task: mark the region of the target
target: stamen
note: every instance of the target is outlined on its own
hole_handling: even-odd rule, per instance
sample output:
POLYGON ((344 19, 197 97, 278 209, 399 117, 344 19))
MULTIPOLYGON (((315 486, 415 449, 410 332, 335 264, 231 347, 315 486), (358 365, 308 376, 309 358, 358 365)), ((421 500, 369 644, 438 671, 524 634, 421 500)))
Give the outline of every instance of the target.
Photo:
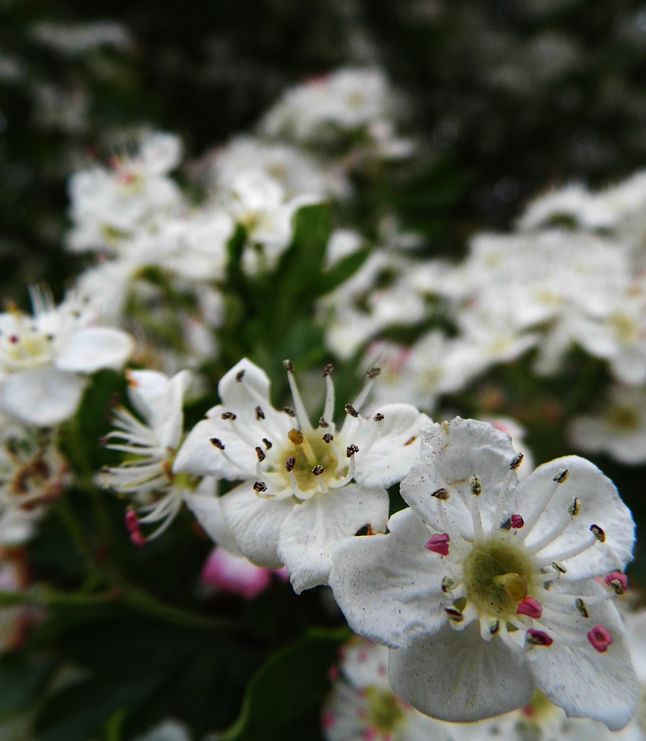
POLYGON ((347 458, 352 458, 352 457, 355 453, 359 452, 359 449, 357 445, 353 444, 351 444, 346 448, 346 452, 347 458))
POLYGON ((259 405, 255 407, 255 414, 256 420, 263 420, 265 419, 265 415, 263 410, 262 409, 259 405))
POLYGON ((431 493, 431 496, 443 501, 449 500, 449 491, 445 488, 440 488, 431 493))
POLYGON ((302 429, 309 431, 313 430, 309 419, 297 385, 294 376, 294 367, 290 360, 286 360, 282 363, 287 372, 287 376, 296 412, 296 416, 302 429))
POLYGON ((457 585, 454 579, 450 577, 446 576, 442 580, 441 585, 442 593, 446 594, 454 589, 457 585))
POLYGON ((471 492, 474 496, 480 496, 482 492, 482 482, 479 476, 475 474, 469 478, 469 484, 471 492))
POLYGON ((334 438, 332 434, 328 433, 327 433, 322 436, 322 440, 328 444, 331 443, 334 438))
POLYGON ((129 534, 131 542, 138 547, 142 547, 146 543, 146 539, 141 531, 138 517, 133 507, 128 509, 125 514, 125 524, 129 534))
POLYGON ((241 369, 236 375, 236 380, 237 382, 241 382, 245 374, 245 369, 241 369))
MULTIPOLYGON (((354 477, 356 470, 356 460, 354 456, 349 458, 348 470, 345 475, 341 478, 328 482, 332 488, 341 488, 351 481, 354 477)), ((338 451, 333 442, 332 447, 337 457, 337 465, 339 464, 340 458, 338 451)), ((337 477, 339 474, 337 471, 337 477)))
POLYGON ((539 646, 548 647, 552 645, 554 641, 548 634, 543 631, 531 629, 527 630, 526 638, 528 643, 533 646, 539 646))
POLYGON ((512 459, 509 464, 510 469, 513 471, 517 470, 521 464, 524 458, 524 453, 518 453, 512 459))
POLYGON ((294 410, 290 407, 285 406, 282 411, 286 413, 287 415, 292 417, 296 417, 296 414, 294 410))
POLYGON ((537 600, 531 597, 525 597, 518 607, 517 612, 518 615, 524 615, 534 619, 538 619, 542 616, 543 608, 537 600))
POLYGON ((253 488, 256 493, 261 493, 266 492, 267 488, 267 486, 264 482, 258 481, 253 484, 253 488))
POLYGON ((522 538, 526 539, 546 509, 560 485, 564 483, 568 478, 568 472, 565 470, 553 478, 554 486, 541 494, 534 503, 534 509, 530 516, 525 522, 525 526, 522 538))
POLYGON ((318 424, 319 427, 328 428, 330 425, 326 420, 324 416, 320 416, 318 424))
POLYGON ((344 408, 347 414, 351 416, 356 418, 359 416, 358 412, 352 404, 348 403, 344 404, 344 408))
POLYGON ((606 539, 605 533, 602 528, 595 524, 592 524, 589 529, 599 542, 604 543, 606 539))
POLYGON ((616 570, 605 577, 605 583, 613 589, 614 593, 620 596, 624 594, 628 586, 628 580, 625 574, 616 570))
POLYGON ((226 446, 222 443, 220 439, 213 437, 215 438, 210 438, 210 442, 212 445, 220 450, 224 450, 226 446))
POLYGON ((451 621, 455 623, 459 623, 464 620, 464 616, 462 612, 455 608, 451 607, 446 607, 445 611, 451 621))
MULTIPOLYGON (((331 376, 334 367, 332 363, 328 363, 323 370, 323 376, 325 380, 326 388, 326 395, 323 416, 321 419, 333 419, 335 403, 335 394, 334 385, 331 376)), ((319 423, 320 427, 325 425, 320 425, 320 420, 319 423)))
POLYGON ((449 552, 449 548, 450 538, 448 534, 444 533, 444 534, 434 534, 425 545, 425 548, 432 552, 439 554, 441 556, 448 556, 449 552))
POLYGON ((312 474, 315 476, 320 476, 324 471, 325 470, 323 466, 319 464, 316 464, 312 470, 312 474))
MULTIPOLYGON (((560 571, 563 568, 560 562, 562 562, 574 557, 594 546, 599 542, 601 542, 598 536, 593 533, 591 535, 580 543, 573 546, 569 549, 562 551, 555 555, 550 556, 549 559, 542 561, 543 563, 552 562, 552 566, 560 571), (561 568, 557 568, 559 565, 561 568)), ((564 569, 561 573, 565 573, 564 569)))
POLYGON ((235 420, 237 416, 235 413, 229 411, 222 413, 221 418, 224 420, 235 420))
POLYGON ((552 568, 561 574, 563 574, 567 573, 567 571, 566 567, 559 563, 555 561, 554 560, 551 564, 552 568))
POLYGON ((524 521, 521 515, 517 514, 513 514, 510 518, 510 524, 511 528, 516 529, 521 529, 524 525, 524 521))
POLYGON ((613 642, 613 638, 609 632, 604 626, 596 625, 588 632, 587 637, 593 648, 600 653, 605 653, 613 642))
POLYGON ((266 448, 268 450, 272 448, 272 442, 266 438, 263 438, 262 441, 266 448))
POLYGON ((285 468, 287 472, 293 472, 296 464, 296 461, 294 457, 288 457, 285 463, 285 468))
POLYGON ((383 414, 379 412, 378 412, 374 415, 373 420, 376 422, 380 422, 384 420, 385 418, 383 414))
POLYGON ((375 383, 375 381, 381 372, 379 368, 373 367, 366 374, 368 379, 361 391, 352 404, 356 409, 360 409, 367 399, 375 383))
POLYGON ((261 447, 257 446, 259 447, 255 447, 255 451, 257 455, 259 463, 264 461, 266 457, 264 452, 261 447))
POLYGON ((575 606, 577 610, 581 616, 587 619, 590 617, 590 614, 586 604, 582 598, 577 598, 575 601, 575 606))

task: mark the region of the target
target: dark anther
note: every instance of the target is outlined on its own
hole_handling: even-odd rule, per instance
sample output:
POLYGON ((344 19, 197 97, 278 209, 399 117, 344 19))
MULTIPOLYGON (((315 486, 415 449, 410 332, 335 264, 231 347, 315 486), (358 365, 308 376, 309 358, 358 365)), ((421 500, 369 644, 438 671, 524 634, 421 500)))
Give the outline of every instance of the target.
POLYGON ((375 378, 380 375, 381 371, 382 370, 378 367, 371 367, 367 372, 367 377, 371 379, 375 378))
POLYGON ((225 450, 225 445, 222 443, 220 439, 214 437, 210 439, 210 443, 215 447, 221 450, 225 450))
POLYGON ((324 366, 323 371, 322 373, 323 377, 327 377, 334 369, 334 365, 331 363, 329 363, 324 366))
POLYGON ((265 415, 261 407, 256 405, 255 410, 256 420, 258 420, 265 419, 265 415))
POLYGON ((312 470, 312 474, 316 476, 318 476, 322 474, 324 470, 324 467, 319 464, 317 464, 312 470))
POLYGON ((353 444, 350 444, 346 449, 346 453, 348 458, 351 458, 355 453, 359 452, 359 449, 357 445, 353 444))
POLYGON ((284 407, 283 408, 283 412, 284 412, 290 416, 292 417, 296 417, 295 412, 292 408, 286 406, 284 407))
POLYGON ((287 472, 291 472, 295 469, 296 461, 294 457, 289 457, 288 459, 287 457, 285 464, 285 468, 287 472))
POLYGON ((567 479, 569 474, 569 470, 565 469, 556 476, 555 476, 553 480, 557 483, 560 484, 564 483, 567 479))
POLYGON ((237 382, 241 382, 245 374, 245 369, 241 369, 236 375, 236 380, 237 382))
POLYGON ((515 470, 519 467, 523 460, 524 456, 522 453, 518 453, 511 461, 509 465, 511 470, 515 470))
POLYGON ((229 411, 225 412, 224 412, 221 416, 223 420, 234 420, 238 417, 235 413, 229 411))
POLYGON ((269 449, 273 446, 272 445, 271 441, 266 438, 263 438, 262 441, 267 449, 269 449))
POLYGON ((257 493, 264 492, 267 490, 267 485, 263 482, 258 481, 253 484, 253 488, 257 493))
POLYGON ((347 403, 344 407, 347 414, 348 414, 356 418, 357 417, 359 416, 357 411, 351 404, 347 403))
POLYGON ((264 452, 261 447, 257 446, 259 447, 255 447, 255 450, 259 461, 262 462, 265 458, 266 457, 264 452))
POLYGON ((288 372, 293 372, 294 370, 294 366, 292 362, 288 359, 283 361, 283 365, 284 369, 288 372))
POLYGON ((330 443, 334 438, 332 434, 328 433, 327 433, 322 436, 322 440, 327 443, 330 443))
POLYGON ((384 420, 384 416, 382 413, 378 412, 374 415, 373 420, 376 422, 380 422, 384 420))

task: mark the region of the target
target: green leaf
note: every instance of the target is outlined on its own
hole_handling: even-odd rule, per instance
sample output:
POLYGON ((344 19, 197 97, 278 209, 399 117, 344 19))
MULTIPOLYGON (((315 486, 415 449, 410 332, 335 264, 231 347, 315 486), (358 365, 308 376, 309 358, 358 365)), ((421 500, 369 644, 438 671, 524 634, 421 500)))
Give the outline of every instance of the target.
POLYGON ((271 656, 252 678, 248 685, 240 715, 234 724, 221 735, 222 741, 277 741, 293 737, 292 730, 318 709, 329 687, 328 670, 336 658, 338 645, 350 636, 346 627, 332 631, 311 630, 303 637, 271 656))
POLYGON ((323 273, 315 292, 317 296, 322 296, 332 291, 357 272, 366 261, 371 252, 370 248, 366 247, 358 250, 336 262, 331 268, 323 273))
POLYGON ((14 713, 27 707, 40 693, 52 671, 54 663, 50 660, 34 659, 23 654, 7 655, 0 658, 0 717, 8 713, 14 713))
POLYGON ((118 682, 112 677, 97 677, 80 681, 57 692, 49 698, 38 718, 37 723, 38 738, 42 741, 85 741, 100 730, 119 711, 124 711, 145 703, 154 692, 160 681, 158 677, 151 676, 126 679, 122 678, 118 682))

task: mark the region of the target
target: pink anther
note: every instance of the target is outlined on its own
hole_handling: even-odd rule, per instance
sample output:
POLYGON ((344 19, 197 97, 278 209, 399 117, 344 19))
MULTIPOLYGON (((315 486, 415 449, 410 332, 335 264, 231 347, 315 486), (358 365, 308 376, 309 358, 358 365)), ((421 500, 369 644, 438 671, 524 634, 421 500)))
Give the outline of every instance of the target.
POLYGON ((425 545, 425 548, 442 556, 448 556, 449 552, 449 546, 450 538, 448 534, 444 533, 445 534, 439 534, 433 535, 425 545))
POLYGON ((527 597, 518 605, 517 614, 527 616, 533 619, 537 619, 541 617, 543 609, 539 602, 535 598, 527 597))
POLYGON ((510 522, 511 528, 516 529, 521 529, 524 525, 524 520, 521 515, 517 514, 512 514, 510 518, 510 522))
POLYGON ((543 646, 548 647, 552 645, 554 641, 548 634, 542 631, 538 630, 531 629, 527 631, 527 639, 532 645, 539 646, 543 646))
POLYGON ((615 571, 605 576, 605 583, 609 586, 619 595, 623 594, 626 590, 628 586, 628 581, 627 577, 623 572, 615 571))
POLYGON ((604 626, 596 625, 588 632, 587 637, 594 649, 600 653, 605 653, 609 647, 613 643, 613 639, 609 631, 604 626))

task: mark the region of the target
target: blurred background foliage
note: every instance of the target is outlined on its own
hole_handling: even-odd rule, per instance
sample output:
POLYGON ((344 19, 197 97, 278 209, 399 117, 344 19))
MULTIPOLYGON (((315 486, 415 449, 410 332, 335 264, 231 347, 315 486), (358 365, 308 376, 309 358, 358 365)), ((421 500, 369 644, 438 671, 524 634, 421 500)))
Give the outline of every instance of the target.
POLYGON ((529 196, 550 185, 582 178, 598 186, 633 171, 646 157, 646 100, 642 92, 646 71, 646 6, 638 0, 498 0, 445 3, 438 0, 311 0, 307 4, 291 0, 217 1, 205 4, 99 1, 90 5, 68 1, 1 0, 0 9, 0 155, 4 161, 0 181, 0 216, 3 226, 0 261, 3 295, 17 296, 20 284, 47 276, 58 287, 79 266, 60 247, 66 205, 65 178, 92 153, 105 147, 107 132, 146 123, 181 134, 192 157, 251 127, 286 86, 345 64, 379 63, 406 97, 408 129, 424 143, 422 152, 391 187, 370 196, 394 201, 405 222, 429 236, 429 251, 458 252, 473 229, 504 228, 529 196), (46 40, 43 22, 85 23, 108 19, 120 23, 128 34, 111 45, 62 53, 46 40))

